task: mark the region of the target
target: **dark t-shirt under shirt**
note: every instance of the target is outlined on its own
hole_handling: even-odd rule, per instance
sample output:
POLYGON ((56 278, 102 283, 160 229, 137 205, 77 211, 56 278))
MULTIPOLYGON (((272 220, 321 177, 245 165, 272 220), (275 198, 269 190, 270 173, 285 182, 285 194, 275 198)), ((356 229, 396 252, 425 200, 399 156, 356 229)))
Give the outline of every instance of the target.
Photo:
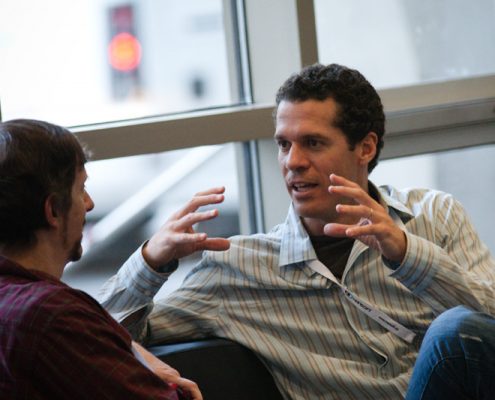
POLYGON ((323 235, 324 236, 311 236, 311 241, 315 250, 317 257, 332 273, 336 278, 341 279, 348 259, 354 243, 354 239, 346 238, 336 238, 323 235))
MULTIPOLYGON (((311 236, 310 238, 318 258, 332 273, 336 277, 340 280, 342 276, 348 259, 354 243, 354 239, 346 238, 339 238, 323 235, 321 236, 311 236)), ((369 185, 369 193, 372 198, 379 202, 379 194, 374 190, 373 185, 369 185)))

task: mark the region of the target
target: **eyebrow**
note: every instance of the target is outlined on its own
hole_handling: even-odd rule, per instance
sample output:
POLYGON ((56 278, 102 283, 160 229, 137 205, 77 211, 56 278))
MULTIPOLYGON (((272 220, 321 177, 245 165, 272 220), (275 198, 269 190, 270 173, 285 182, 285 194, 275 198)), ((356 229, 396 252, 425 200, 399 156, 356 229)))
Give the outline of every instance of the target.
MULTIPOLYGON (((324 141, 328 141, 332 140, 328 137, 324 135, 317 133, 307 133, 299 135, 298 134, 297 140, 318 139, 324 141)), ((281 133, 275 133, 274 136, 274 140, 282 139, 286 140, 285 136, 281 133)))

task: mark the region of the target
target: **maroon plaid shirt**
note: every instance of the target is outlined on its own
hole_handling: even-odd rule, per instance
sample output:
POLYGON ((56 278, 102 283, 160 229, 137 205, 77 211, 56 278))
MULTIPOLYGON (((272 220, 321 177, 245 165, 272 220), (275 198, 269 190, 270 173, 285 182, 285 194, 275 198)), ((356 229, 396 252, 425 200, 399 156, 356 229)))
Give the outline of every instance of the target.
POLYGON ((73 289, 44 273, 27 270, 0 256, 0 399, 72 399, 177 399, 177 394, 160 379, 147 369, 131 353, 131 337, 96 301, 83 292, 73 289))

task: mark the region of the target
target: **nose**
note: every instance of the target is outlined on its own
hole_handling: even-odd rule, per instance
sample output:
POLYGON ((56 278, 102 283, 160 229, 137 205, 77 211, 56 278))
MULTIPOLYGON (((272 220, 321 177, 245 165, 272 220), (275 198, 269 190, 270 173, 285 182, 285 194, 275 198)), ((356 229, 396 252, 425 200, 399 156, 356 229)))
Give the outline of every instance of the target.
POLYGON ((85 196, 86 212, 87 212, 91 211, 94 207, 95 204, 94 203, 90 195, 86 192, 85 191, 85 196))
POLYGON ((292 144, 289 151, 286 156, 285 161, 286 168, 290 170, 294 170, 305 169, 309 167, 309 160, 306 155, 304 150, 300 146, 296 144, 292 144))

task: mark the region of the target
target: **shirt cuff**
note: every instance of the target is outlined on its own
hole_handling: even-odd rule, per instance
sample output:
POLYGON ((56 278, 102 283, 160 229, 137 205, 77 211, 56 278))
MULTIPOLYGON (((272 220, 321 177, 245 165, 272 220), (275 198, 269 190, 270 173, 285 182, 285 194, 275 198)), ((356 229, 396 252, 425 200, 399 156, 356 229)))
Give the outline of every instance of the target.
POLYGON ((167 263, 159 266, 158 268, 153 268, 148 264, 144 258, 142 253, 143 249, 143 247, 147 244, 148 240, 147 240, 139 247, 140 259, 145 267, 146 265, 146 268, 154 272, 154 273, 158 273, 162 275, 166 275, 167 279, 170 274, 172 274, 177 269, 179 264, 179 260, 177 259, 173 259, 167 263))
POLYGON ((390 269, 395 271, 396 270, 401 266, 401 263, 399 262, 389 260, 383 256, 382 255, 382 260, 386 266, 390 269))
POLYGON ((143 298, 152 299, 162 286, 167 280, 170 274, 160 273, 147 264, 142 254, 142 246, 140 246, 126 263, 126 288, 131 290, 134 294, 144 300, 143 298))
POLYGON ((163 265, 159 266, 156 270, 158 273, 163 274, 169 274, 169 275, 175 271, 178 267, 179 263, 178 259, 174 259, 169 262, 163 265))
POLYGON ((414 293, 420 293, 429 286, 433 278, 436 274, 439 261, 439 248, 433 243, 425 239, 406 232, 407 238, 407 247, 404 259, 400 265, 394 268, 395 264, 385 264, 395 271, 390 275, 397 279, 414 293))

